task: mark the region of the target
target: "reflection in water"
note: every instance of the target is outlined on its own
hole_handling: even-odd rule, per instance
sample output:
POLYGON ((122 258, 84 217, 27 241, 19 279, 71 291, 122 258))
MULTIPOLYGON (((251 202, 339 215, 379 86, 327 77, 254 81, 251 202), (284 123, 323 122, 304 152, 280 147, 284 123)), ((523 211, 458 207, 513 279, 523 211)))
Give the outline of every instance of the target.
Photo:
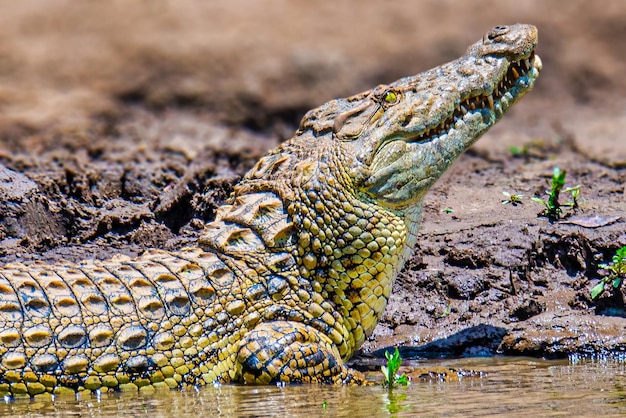
POLYGON ((414 381, 410 386, 396 389, 391 392, 379 386, 367 387, 342 387, 310 385, 278 387, 233 386, 229 385, 202 388, 197 391, 168 391, 144 396, 137 394, 106 394, 101 397, 90 395, 79 398, 57 398, 55 402, 38 402, 18 401, 0 404, 0 416, 14 416, 27 415, 69 417, 75 416, 166 417, 244 417, 267 416, 311 417, 326 416, 331 417, 422 416, 482 416, 495 415, 518 416, 579 416, 583 415, 604 416, 626 414, 626 362, 613 360, 593 361, 578 360, 553 362, 524 358, 497 358, 493 359, 469 359, 422 363, 420 367, 441 366, 479 370, 487 373, 484 377, 444 383, 414 381))

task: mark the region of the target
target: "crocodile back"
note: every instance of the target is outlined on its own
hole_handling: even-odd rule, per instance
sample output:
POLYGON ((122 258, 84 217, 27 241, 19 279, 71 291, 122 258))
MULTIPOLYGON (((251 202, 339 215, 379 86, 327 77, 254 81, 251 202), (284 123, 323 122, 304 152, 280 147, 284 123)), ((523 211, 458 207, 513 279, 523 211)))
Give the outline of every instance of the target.
MULTIPOLYGON (((90 387, 117 386, 131 381, 130 376, 144 375, 147 384, 162 382, 176 387, 188 368, 206 365, 195 377, 214 382, 220 375, 214 368, 220 362, 227 368, 234 353, 234 341, 245 328, 243 317, 245 303, 236 290, 237 275, 214 253, 195 248, 175 253, 151 251, 136 259, 120 256, 105 262, 91 260, 75 265, 14 264, 6 266, 0 274, 0 375, 5 386, 13 383, 28 386, 28 380, 35 389, 23 388, 29 392, 45 390, 45 385, 65 386, 74 390, 82 388, 92 376, 90 387), (42 381, 39 377, 49 375, 42 381)), ((245 320, 250 325, 258 315, 252 315, 245 320)))

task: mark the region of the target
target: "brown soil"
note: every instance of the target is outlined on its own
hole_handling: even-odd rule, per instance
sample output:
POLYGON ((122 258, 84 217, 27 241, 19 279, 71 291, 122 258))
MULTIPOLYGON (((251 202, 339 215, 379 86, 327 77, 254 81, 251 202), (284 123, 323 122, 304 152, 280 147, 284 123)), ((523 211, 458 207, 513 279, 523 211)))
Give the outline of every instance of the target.
POLYGON ((622 1, 404 1, 288 2, 268 1, 86 2, 78 3, 50 0, 45 3, 16 2, 3 6, 0 21, 0 248, 1 262, 111 257, 115 253, 137 254, 149 247, 174 249, 193 244, 202 228, 230 192, 234 183, 269 149, 290 136, 305 111, 332 98, 347 95, 418 72, 457 57, 493 25, 519 21, 538 25, 544 70, 535 89, 505 119, 455 164, 425 199, 426 211, 417 250, 398 280, 383 320, 364 348, 367 352, 393 344, 404 344, 405 355, 482 355, 496 353, 560 356, 573 352, 626 351, 624 292, 606 292, 596 303, 588 294, 601 275, 598 267, 626 242, 626 133, 626 25, 626 8, 622 1), (591 215, 609 223, 593 228, 537 217, 542 207, 528 197, 541 194, 555 165, 567 170, 568 185, 581 184, 580 208, 565 221, 591 215), (501 204, 503 190, 524 195, 522 205, 501 204), (512 156, 510 146, 525 147, 524 155, 512 156))

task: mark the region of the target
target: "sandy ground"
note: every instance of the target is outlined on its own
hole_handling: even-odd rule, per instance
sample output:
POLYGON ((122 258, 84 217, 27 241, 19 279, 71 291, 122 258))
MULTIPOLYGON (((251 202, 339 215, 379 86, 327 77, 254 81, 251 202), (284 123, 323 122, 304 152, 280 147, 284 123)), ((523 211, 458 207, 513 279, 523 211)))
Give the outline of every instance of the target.
POLYGON ((624 292, 606 293, 597 301, 590 300, 589 291, 601 276, 598 265, 609 260, 617 248, 626 244, 626 77, 626 3, 616 1, 343 1, 120 1, 78 2, 53 0, 4 3, 0 23, 0 262, 111 257, 115 253, 137 254, 151 247, 174 249, 191 244, 239 179, 267 150, 290 137, 305 111, 335 97, 347 96, 454 59, 495 24, 522 22, 538 25, 544 70, 534 91, 451 168, 426 198, 425 217, 416 254, 398 280, 384 318, 364 348, 366 353, 393 344, 403 344, 405 355, 486 355, 497 353, 561 356, 573 352, 626 351, 624 292), (537 215, 543 208, 528 197, 541 194, 555 165, 567 170, 567 185, 581 185, 580 207, 567 221, 592 216, 610 223, 592 228, 570 223, 552 223, 537 215), (524 194, 522 205, 502 204, 502 191, 524 194), (525 152, 513 156, 513 145, 525 152))

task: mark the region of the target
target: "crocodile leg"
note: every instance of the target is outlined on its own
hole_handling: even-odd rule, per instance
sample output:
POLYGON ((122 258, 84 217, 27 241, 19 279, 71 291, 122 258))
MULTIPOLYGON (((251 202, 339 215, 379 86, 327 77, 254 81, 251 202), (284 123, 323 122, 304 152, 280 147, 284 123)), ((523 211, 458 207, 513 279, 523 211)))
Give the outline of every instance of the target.
POLYGON ((318 382, 323 383, 348 383, 365 384, 366 380, 362 373, 346 367, 335 345, 330 338, 316 329, 301 323, 289 321, 277 321, 261 324, 247 334, 242 341, 237 357, 237 366, 245 383, 264 384, 279 382, 302 383, 318 382))

